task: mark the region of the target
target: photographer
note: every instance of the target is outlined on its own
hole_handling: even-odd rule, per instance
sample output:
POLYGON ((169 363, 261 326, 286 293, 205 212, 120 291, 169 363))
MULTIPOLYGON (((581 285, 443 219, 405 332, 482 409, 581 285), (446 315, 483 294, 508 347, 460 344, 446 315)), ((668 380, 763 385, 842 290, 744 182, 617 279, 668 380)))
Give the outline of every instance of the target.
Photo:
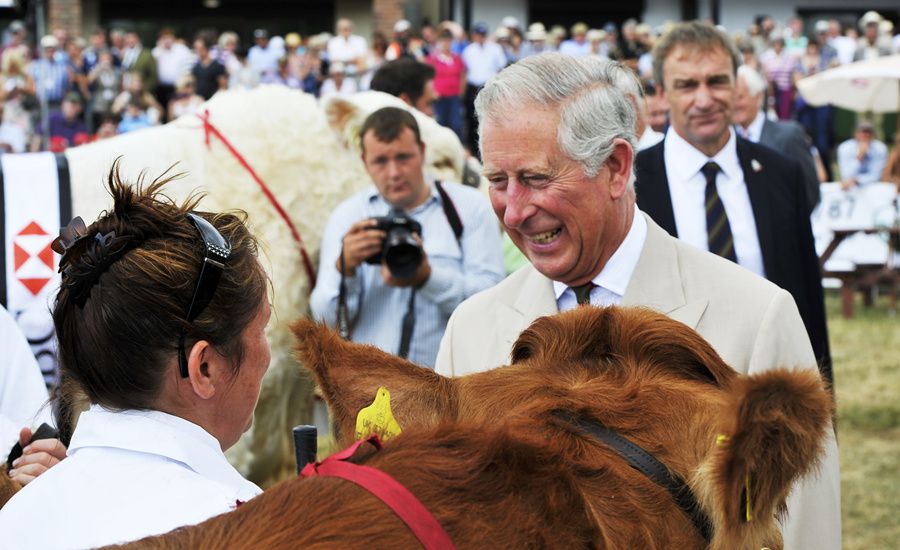
POLYGON ((433 367, 440 341, 450 314, 461 301, 503 279, 502 255, 499 231, 486 200, 475 190, 453 183, 439 183, 426 179, 423 169, 425 150, 415 118, 406 110, 390 107, 373 112, 361 127, 362 160, 375 185, 356 194, 339 205, 331 215, 323 235, 318 279, 310 300, 313 315, 342 330, 352 341, 372 344, 388 352, 404 356, 421 365, 433 367))

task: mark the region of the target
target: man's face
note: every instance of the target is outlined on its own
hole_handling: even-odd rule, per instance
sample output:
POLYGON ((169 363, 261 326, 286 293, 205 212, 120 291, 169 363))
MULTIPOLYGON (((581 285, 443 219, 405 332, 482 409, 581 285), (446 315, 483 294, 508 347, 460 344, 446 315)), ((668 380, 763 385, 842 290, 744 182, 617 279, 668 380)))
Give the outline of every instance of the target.
POLYGON ((743 79, 738 79, 735 89, 734 110, 732 118, 733 123, 746 127, 750 125, 756 117, 759 110, 762 92, 752 96, 748 87, 743 79))
POLYGON ((54 57, 56 52, 56 48, 52 47, 45 47, 44 49, 43 47, 44 58, 49 60, 53 60, 54 57))
POLYGON ((345 38, 349 38, 352 33, 352 23, 348 20, 339 20, 337 27, 337 31, 339 35, 345 38))
POLYGON ((137 34, 132 32, 130 32, 125 34, 125 46, 128 48, 132 48, 137 46, 140 42, 139 38, 137 34))
POLYGON ((669 108, 667 102, 660 93, 655 95, 646 97, 647 111, 647 118, 646 122, 654 131, 663 132, 668 121, 668 116, 669 108))
POLYGON ((864 29, 864 34, 866 39, 872 44, 876 42, 878 35, 878 23, 868 23, 864 29))
MULTIPOLYGON (((625 236, 620 230, 627 216, 627 179, 615 176, 607 163, 593 179, 586 176, 580 163, 568 158, 560 149, 557 142, 558 114, 554 108, 529 107, 527 117, 508 116, 502 123, 489 118, 482 122, 482 149, 485 176, 490 183, 489 195, 495 212, 512 240, 539 272, 550 278, 572 286, 588 282, 598 273, 625 236)), ((627 169, 631 168, 630 156, 627 169)))
POLYGON ((375 184, 381 196, 390 204, 408 210, 421 204, 428 198, 429 190, 424 179, 423 169, 424 157, 424 145, 417 143, 413 130, 406 126, 395 140, 387 143, 380 141, 372 130, 367 131, 363 138, 363 149, 362 158, 367 171, 375 184))
POLYGON ((80 103, 68 100, 64 100, 62 103, 62 110, 64 117, 68 120, 73 120, 79 116, 81 111, 81 107, 80 103))
POLYGON ((731 123, 734 98, 734 69, 730 55, 722 47, 705 50, 695 47, 676 46, 665 59, 663 69, 664 93, 670 108, 670 123, 679 135, 700 150, 715 153, 728 141, 728 128, 731 123))
POLYGON ((873 136, 873 132, 866 129, 855 130, 855 138, 858 142, 863 143, 867 143, 872 141, 873 136))
POLYGON ((433 106, 435 95, 433 83, 433 80, 427 80, 424 86, 422 94, 413 106, 421 112, 431 117, 434 117, 433 106))

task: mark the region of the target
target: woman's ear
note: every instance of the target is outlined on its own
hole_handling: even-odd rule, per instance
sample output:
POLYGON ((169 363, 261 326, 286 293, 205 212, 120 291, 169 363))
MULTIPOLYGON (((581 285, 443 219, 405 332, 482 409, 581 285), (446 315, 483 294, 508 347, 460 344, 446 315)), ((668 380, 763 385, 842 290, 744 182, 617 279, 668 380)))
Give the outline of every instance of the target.
POLYGON ((195 395, 202 399, 211 399, 215 394, 215 384, 218 372, 218 365, 212 365, 210 364, 222 359, 212 348, 206 340, 198 340, 191 348, 188 357, 188 377, 195 395))

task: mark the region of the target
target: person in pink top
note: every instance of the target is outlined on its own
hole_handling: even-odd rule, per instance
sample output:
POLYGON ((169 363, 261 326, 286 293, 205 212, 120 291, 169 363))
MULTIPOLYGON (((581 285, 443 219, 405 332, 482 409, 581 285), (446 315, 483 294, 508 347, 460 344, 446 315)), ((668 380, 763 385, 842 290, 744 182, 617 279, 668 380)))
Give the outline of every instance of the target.
POLYGON ((436 47, 428 57, 427 62, 435 68, 434 89, 437 97, 434 102, 435 117, 440 124, 450 128, 462 139, 461 96, 465 89, 466 77, 466 67, 461 57, 451 51, 453 36, 449 29, 443 29, 438 36, 436 47))

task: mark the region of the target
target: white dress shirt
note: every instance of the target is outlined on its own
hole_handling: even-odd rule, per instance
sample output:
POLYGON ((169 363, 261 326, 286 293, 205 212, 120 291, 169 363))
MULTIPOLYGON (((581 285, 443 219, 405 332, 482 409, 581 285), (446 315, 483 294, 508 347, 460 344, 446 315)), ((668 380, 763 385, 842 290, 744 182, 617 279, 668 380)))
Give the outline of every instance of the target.
MULTIPOLYGON (((592 281, 596 286, 590 291, 590 303, 595 306, 605 307, 619 304, 624 295, 640 256, 647 234, 647 223, 642 214, 635 205, 633 220, 626 237, 597 276, 592 281)), ((553 285, 559 311, 565 311, 575 308, 578 304, 573 290, 565 284, 554 280, 553 285)))
POLYGON ((637 150, 640 151, 651 147, 663 140, 664 134, 656 131, 651 127, 648 124, 640 137, 637 144, 637 150))
POLYGON ((158 411, 109 411, 95 405, 81 415, 68 450, 68 457, 17 493, 0 511, 0 530, 3 534, 2 548, 12 550, 22 548, 86 548, 118 543, 167 532, 177 527, 199 523, 211 517, 234 509, 238 504, 262 493, 257 486, 243 478, 227 461, 218 441, 201 427, 184 419, 158 411))
POLYGON ((26 426, 34 429, 43 422, 53 424, 48 406, 44 406, 48 399, 48 394, 40 368, 25 337, 14 319, 4 308, 0 306, 0 383, 0 457, 3 461, 18 440, 19 431, 26 426))
POLYGON ((738 131, 744 139, 746 139, 755 143, 760 143, 761 135, 765 121, 765 117, 761 112, 757 112, 756 116, 752 122, 745 129, 740 127, 739 126, 738 131))
POLYGON ((175 41, 170 48, 165 48, 161 46, 155 46, 151 52, 157 63, 157 70, 160 83, 174 86, 178 79, 190 73, 191 69, 196 62, 197 58, 190 48, 185 45, 175 41))
POLYGON ((368 47, 366 39, 358 35, 352 35, 347 38, 339 35, 331 38, 328 42, 326 50, 330 61, 333 62, 354 63, 359 59, 367 57, 368 51, 368 47))
POLYGON ((467 82, 474 86, 482 86, 495 75, 506 66, 507 61, 506 56, 501 46, 494 42, 487 41, 480 45, 473 41, 463 50, 462 57, 467 69, 467 82))
POLYGON ((664 144, 664 159, 678 238, 700 249, 708 250, 705 203, 706 180, 700 169, 710 160, 716 162, 721 169, 716 180, 717 190, 727 215, 733 238, 736 257, 740 265, 765 278, 765 270, 753 211, 743 173, 737 154, 735 133, 729 128, 730 137, 727 143, 714 157, 710 158, 683 139, 674 128, 666 133, 664 144))

